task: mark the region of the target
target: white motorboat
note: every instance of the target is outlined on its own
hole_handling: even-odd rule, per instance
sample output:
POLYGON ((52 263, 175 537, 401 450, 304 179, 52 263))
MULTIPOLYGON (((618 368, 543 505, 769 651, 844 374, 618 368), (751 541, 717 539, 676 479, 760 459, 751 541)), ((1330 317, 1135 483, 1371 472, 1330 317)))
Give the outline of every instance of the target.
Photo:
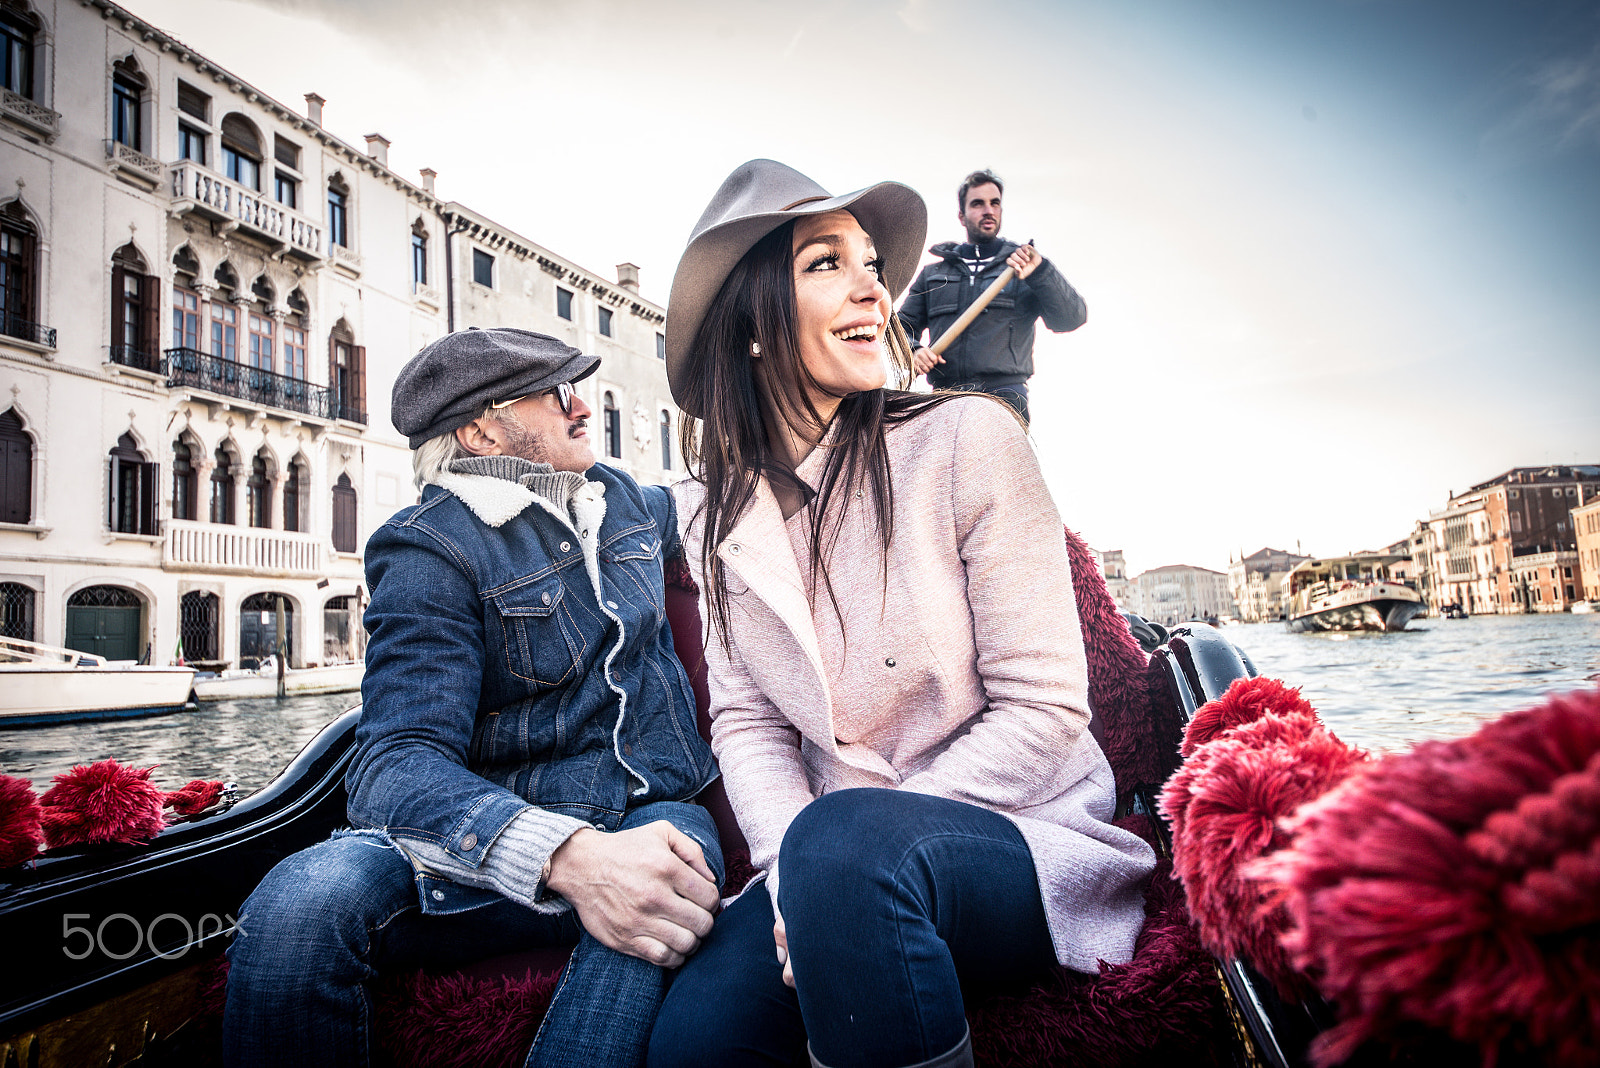
MULTIPOLYGON (((285 695, 294 696, 359 691, 364 674, 364 663, 356 662, 309 668, 292 668, 285 670, 285 695)), ((198 700, 205 701, 232 699, 276 697, 278 681, 276 671, 270 669, 261 671, 235 671, 212 677, 202 677, 195 680, 194 687, 198 700)))
POLYGON ((1347 557, 1306 560, 1295 567, 1288 576, 1287 628, 1294 632, 1327 631, 1400 631, 1425 607, 1419 592, 1392 576, 1391 567, 1409 557, 1380 553, 1358 553, 1347 557))
POLYGON ((194 707, 193 684, 195 670, 190 667, 141 666, 130 662, 109 661, 97 655, 0 636, 0 729, 96 719, 141 717, 174 712, 194 707))

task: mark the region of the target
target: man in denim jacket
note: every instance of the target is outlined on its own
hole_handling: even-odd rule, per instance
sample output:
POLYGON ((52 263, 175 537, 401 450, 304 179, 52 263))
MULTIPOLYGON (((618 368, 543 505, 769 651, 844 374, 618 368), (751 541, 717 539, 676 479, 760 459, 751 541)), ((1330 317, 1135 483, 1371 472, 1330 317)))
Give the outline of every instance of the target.
POLYGON ((393 423, 411 442, 421 502, 396 513, 367 542, 369 644, 357 748, 347 779, 354 828, 279 863, 245 904, 231 957, 224 1049, 229 1065, 367 1064, 371 1012, 366 984, 383 968, 454 965, 523 948, 577 943, 528 1058, 528 1065, 632 1065, 641 1062, 668 969, 679 965, 710 929, 723 869, 715 827, 705 810, 688 802, 716 775, 710 751, 696 731, 693 691, 674 653, 665 608, 663 561, 680 551, 671 493, 594 462, 585 424, 591 411, 570 387, 600 363, 556 339, 515 329, 456 332, 429 345, 402 369, 394 387, 393 423))

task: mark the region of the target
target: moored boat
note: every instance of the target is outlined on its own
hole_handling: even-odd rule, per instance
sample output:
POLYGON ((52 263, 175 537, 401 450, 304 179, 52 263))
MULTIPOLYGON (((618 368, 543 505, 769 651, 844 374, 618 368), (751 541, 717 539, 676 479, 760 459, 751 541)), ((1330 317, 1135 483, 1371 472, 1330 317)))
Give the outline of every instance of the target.
POLYGON ((1393 632, 1403 630, 1412 618, 1425 609, 1419 593, 1394 575, 1395 565, 1410 558, 1404 556, 1379 553, 1359 553, 1344 557, 1307 560, 1296 566, 1288 576, 1287 628, 1292 632, 1339 631, 1393 632))
POLYGON ((19 727, 97 719, 142 717, 180 711, 193 706, 194 668, 147 666, 107 660, 97 655, 11 638, 0 638, 0 686, 5 694, 0 706, 0 728, 19 727))
MULTIPOLYGON (((359 691, 364 673, 364 663, 351 663, 285 670, 284 687, 286 695, 297 696, 359 691)), ((278 695, 278 680, 275 671, 243 672, 196 679, 193 687, 199 701, 270 697, 278 695)))

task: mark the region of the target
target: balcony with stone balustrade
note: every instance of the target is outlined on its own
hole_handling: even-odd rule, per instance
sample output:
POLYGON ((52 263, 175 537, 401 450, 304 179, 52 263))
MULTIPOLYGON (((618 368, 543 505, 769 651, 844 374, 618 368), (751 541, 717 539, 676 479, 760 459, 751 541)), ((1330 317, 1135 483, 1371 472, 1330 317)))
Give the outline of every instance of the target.
POLYGON ((282 577, 302 577, 321 576, 324 572, 328 544, 326 538, 311 534, 225 524, 173 519, 166 522, 163 541, 162 566, 167 570, 249 574, 282 577))
POLYGON ((309 262, 322 262, 326 251, 321 224, 302 214, 192 161, 181 161, 170 166, 172 200, 169 209, 175 217, 191 212, 222 221, 225 229, 236 228, 275 245, 280 250, 309 262))
POLYGON ((33 132, 44 135, 47 140, 53 140, 59 131, 60 117, 57 112, 5 87, 0 86, 0 115, 17 123, 33 132))

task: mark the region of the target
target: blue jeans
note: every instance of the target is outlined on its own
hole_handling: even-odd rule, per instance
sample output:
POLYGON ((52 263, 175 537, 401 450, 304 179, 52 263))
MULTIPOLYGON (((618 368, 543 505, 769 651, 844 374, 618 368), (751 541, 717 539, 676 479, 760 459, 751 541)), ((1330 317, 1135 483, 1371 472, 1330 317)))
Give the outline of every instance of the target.
POLYGON ((884 789, 851 789, 825 795, 804 809, 791 825, 780 848, 780 897, 797 989, 784 987, 774 949, 771 898, 765 887, 753 888, 722 913, 709 937, 673 980, 650 1043, 650 1068, 688 1068, 695 1065, 791 1065, 808 1040, 817 1060, 832 1067, 912 1065, 951 1050, 966 1034, 963 992, 1025 983, 1056 962, 1029 849, 1013 823, 988 810, 938 797, 884 789))
POLYGON ((986 393, 1002 399, 1020 415, 1025 426, 1030 422, 1030 416, 1027 381, 995 384, 980 379, 973 381, 937 387, 942 390, 955 390, 986 393))
MULTIPOLYGON (((382 971, 414 968, 447 969, 501 954, 554 945, 575 945, 526 1062, 529 1067, 602 1068, 639 1065, 667 982, 665 969, 609 949, 583 931, 573 912, 540 914, 503 898, 489 905, 451 914, 422 914, 412 865, 404 855, 380 832, 342 832, 279 863, 243 904, 239 932, 229 950, 230 967, 224 1028, 224 1059, 229 1068, 253 1066, 364 1066, 372 1062, 370 982, 382 971)), ((622 830, 665 818, 698 842, 720 883, 723 865, 715 826, 707 810, 691 803, 659 802, 632 809, 622 822, 622 830)))

